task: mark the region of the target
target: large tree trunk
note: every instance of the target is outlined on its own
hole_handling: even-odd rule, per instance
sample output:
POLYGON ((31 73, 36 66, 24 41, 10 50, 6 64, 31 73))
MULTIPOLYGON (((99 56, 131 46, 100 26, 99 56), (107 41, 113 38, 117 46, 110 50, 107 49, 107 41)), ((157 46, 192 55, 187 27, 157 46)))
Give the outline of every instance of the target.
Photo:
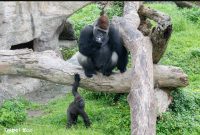
POLYGON ((154 135, 156 132, 156 104, 155 93, 153 83, 153 70, 152 49, 152 45, 151 41, 149 37, 145 37, 138 29, 140 23, 140 19, 138 14, 138 10, 141 4, 140 2, 125 2, 124 11, 124 17, 118 18, 117 17, 113 19, 115 26, 119 28, 121 34, 124 40, 125 46, 130 50, 133 67, 132 68, 131 88, 130 92, 128 96, 128 101, 131 109, 131 135, 154 135))
MULTIPOLYGON (((92 78, 85 77, 82 67, 79 65, 75 54, 74 57, 73 63, 70 62, 70 60, 66 61, 62 60, 61 58, 57 56, 55 52, 51 50, 42 52, 34 52, 31 50, 27 50, 0 50, 0 75, 20 75, 25 76, 42 79, 61 84, 71 85, 74 80, 73 78, 75 73, 79 73, 81 78, 80 86, 87 89, 95 91, 113 92, 118 93, 130 92, 131 84, 132 70, 128 70, 122 74, 118 72, 113 75, 106 77, 99 73, 92 78)), ((187 75, 179 68, 174 66, 154 65, 154 86, 159 88, 170 87, 183 87, 188 85, 187 75)), ((135 81, 135 74, 133 77, 135 81)))
POLYGON ((155 99, 155 92, 152 81, 156 82, 155 77, 153 81, 153 78, 153 67, 153 63, 158 63, 163 54, 166 49, 167 45, 167 41, 168 41, 171 35, 172 30, 172 26, 170 21, 170 17, 163 14, 163 13, 147 8, 143 6, 138 2, 125 2, 124 11, 124 16, 120 18, 118 17, 114 18, 113 21, 114 25, 118 28, 124 40, 125 46, 131 52, 133 68, 132 71, 133 76, 132 81, 131 90, 128 97, 128 101, 130 105, 131 109, 132 119, 132 134, 150 134, 148 135, 155 134, 156 117, 155 113, 157 101, 155 99), (149 22, 146 20, 147 18, 151 19, 157 22, 157 26, 153 29, 151 33, 149 22), (136 29, 142 30, 141 32, 136 29), (148 35, 150 37, 144 37, 148 35), (153 45, 153 51, 151 50, 153 45), (140 18, 138 15, 139 12, 140 18))

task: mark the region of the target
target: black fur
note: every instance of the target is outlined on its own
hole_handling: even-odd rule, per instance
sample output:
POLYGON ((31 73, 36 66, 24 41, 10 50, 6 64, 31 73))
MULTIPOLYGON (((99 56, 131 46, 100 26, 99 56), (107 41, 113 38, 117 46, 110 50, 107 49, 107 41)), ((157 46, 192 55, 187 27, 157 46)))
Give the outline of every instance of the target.
POLYGON ((120 71, 121 73, 125 72, 128 61, 128 53, 126 49, 123 45, 123 41, 118 31, 111 24, 109 28, 108 37, 108 41, 101 44, 94 41, 93 30, 93 26, 91 25, 86 26, 81 32, 80 34, 79 45, 79 52, 85 56, 88 57, 88 61, 85 63, 80 63, 82 66, 85 72, 85 75, 89 77, 92 77, 92 73, 93 74, 97 73, 94 71, 98 70, 104 74, 105 75, 109 76, 112 72, 112 71, 116 66, 120 71), (112 54, 112 52, 116 52, 118 56, 118 59, 117 64, 112 64, 111 58, 112 54))
POLYGON ((75 81, 72 87, 72 92, 74 97, 74 101, 70 104, 67 110, 67 123, 66 128, 70 128, 71 126, 76 124, 77 123, 78 115, 80 115, 82 117, 86 127, 89 127, 91 123, 87 114, 84 109, 85 107, 84 99, 81 97, 77 90, 79 86, 80 78, 79 74, 75 74, 74 78, 75 80, 75 81))

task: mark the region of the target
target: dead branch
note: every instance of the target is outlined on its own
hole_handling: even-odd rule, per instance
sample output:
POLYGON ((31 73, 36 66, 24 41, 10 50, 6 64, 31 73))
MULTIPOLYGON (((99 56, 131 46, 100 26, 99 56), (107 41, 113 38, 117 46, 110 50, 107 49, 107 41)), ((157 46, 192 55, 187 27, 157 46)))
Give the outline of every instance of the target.
MULTIPOLYGON (((0 75, 21 75, 50 81, 56 83, 70 85, 73 83, 73 76, 75 73, 79 73, 81 77, 81 87, 95 91, 114 92, 119 93, 130 92, 132 74, 130 69, 124 73, 115 72, 115 74, 108 77, 104 76, 100 73, 92 78, 87 78, 84 74, 82 68, 79 64, 73 64, 78 62, 75 54, 74 57, 75 59, 72 61, 75 63, 70 62, 70 60, 66 61, 62 60, 61 58, 57 56, 55 52, 50 50, 42 52, 32 52, 32 50, 0 50, 0 75)), ((188 85, 187 75, 179 68, 174 66, 154 65, 154 86, 159 88, 168 87, 183 87, 188 85)), ((133 77, 135 81, 135 77, 133 76, 133 77)))
POLYGON ((197 6, 199 6, 194 4, 194 3, 187 1, 174 1, 177 6, 181 8, 192 8, 197 6))
POLYGON ((149 32, 149 27, 145 27, 145 25, 149 24, 149 22, 147 22, 146 18, 148 18, 157 22, 157 26, 152 29, 151 33, 148 33, 151 39, 153 46, 153 63, 158 63, 161 58, 163 55, 167 47, 167 42, 169 41, 172 31, 172 26, 170 17, 166 15, 161 12, 155 10, 142 6, 141 6, 138 12, 140 16, 141 16, 144 18, 139 28, 143 31, 143 34, 145 31, 149 32))

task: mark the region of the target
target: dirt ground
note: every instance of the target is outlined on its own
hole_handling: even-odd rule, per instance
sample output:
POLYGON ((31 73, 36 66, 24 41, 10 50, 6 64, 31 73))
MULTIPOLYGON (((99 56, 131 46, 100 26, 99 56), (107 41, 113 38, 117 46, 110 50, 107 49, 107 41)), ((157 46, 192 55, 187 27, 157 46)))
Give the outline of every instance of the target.
MULTIPOLYGON (((27 93, 25 96, 26 99, 32 102, 38 103, 41 104, 47 104, 49 101, 54 100, 61 97, 65 96, 67 92, 68 93, 71 92, 71 86, 59 86, 61 85, 57 86, 55 84, 55 88, 54 86, 52 87, 51 85, 51 89, 48 89, 48 86, 47 88, 36 91, 30 92, 32 93, 27 93)), ((43 114, 44 113, 40 110, 29 110, 27 111, 28 113, 28 117, 37 117, 43 114)))

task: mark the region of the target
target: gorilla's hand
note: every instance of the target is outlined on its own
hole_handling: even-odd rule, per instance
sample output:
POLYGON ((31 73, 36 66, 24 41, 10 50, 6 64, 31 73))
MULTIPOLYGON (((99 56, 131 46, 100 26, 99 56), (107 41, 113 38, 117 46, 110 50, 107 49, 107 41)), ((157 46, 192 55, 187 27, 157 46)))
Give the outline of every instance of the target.
POLYGON ((122 70, 121 68, 120 73, 124 73, 127 69, 125 68, 123 69, 122 70))

